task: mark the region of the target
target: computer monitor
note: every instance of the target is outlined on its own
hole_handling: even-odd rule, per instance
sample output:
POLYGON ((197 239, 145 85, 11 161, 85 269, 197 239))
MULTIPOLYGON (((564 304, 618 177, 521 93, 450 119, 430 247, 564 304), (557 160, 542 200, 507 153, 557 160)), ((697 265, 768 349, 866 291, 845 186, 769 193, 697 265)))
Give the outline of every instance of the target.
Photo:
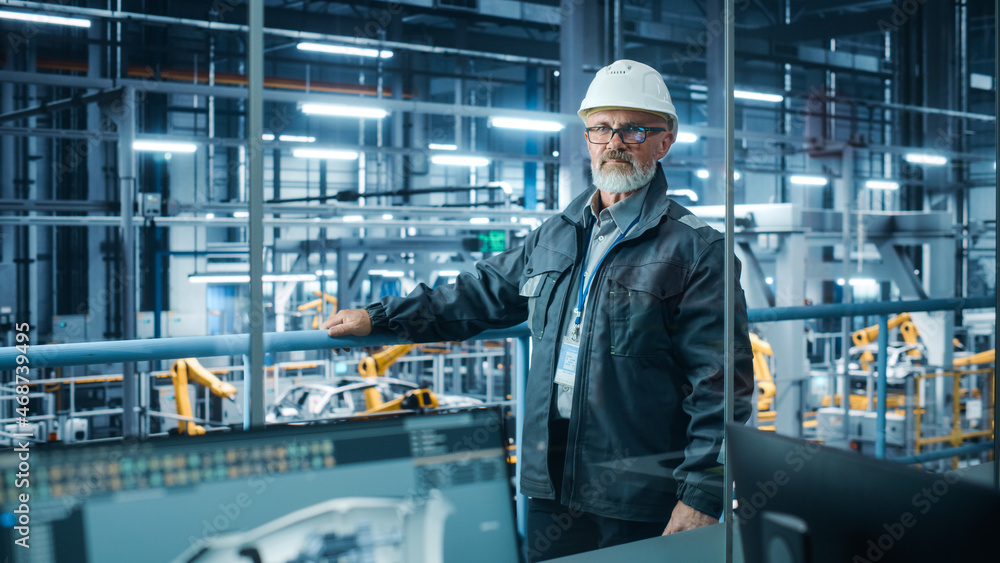
POLYGON ((1000 528, 1000 492, 967 482, 959 470, 934 475, 902 465, 730 423, 727 441, 738 505, 735 511, 746 563, 876 563, 931 561, 983 561, 984 555, 997 553, 995 534, 1000 528))
POLYGON ((318 425, 269 427, 260 431, 213 433, 205 436, 60 447, 30 446, 26 468, 15 450, 0 453, 0 546, 10 562, 223 562, 300 563, 326 561, 417 562, 518 561, 513 500, 501 414, 497 409, 477 409, 462 412, 357 420, 318 425), (16 475, 27 472, 24 482, 16 475))

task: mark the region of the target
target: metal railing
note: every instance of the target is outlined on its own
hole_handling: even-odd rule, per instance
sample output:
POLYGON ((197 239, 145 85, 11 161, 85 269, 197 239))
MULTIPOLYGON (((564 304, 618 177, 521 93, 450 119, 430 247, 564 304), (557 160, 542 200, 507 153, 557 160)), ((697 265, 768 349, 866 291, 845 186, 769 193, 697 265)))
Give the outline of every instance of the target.
MULTIPOLYGON (((181 357, 244 356, 249 353, 249 335, 228 335, 79 343, 29 347, 27 355, 31 369, 76 365, 119 363, 173 359, 181 357)), ((879 391, 876 448, 877 455, 884 455, 887 375, 884 360, 887 356, 887 331, 884 327, 888 315, 909 312, 959 310, 969 308, 995 308, 995 296, 969 298, 956 298, 752 309, 748 311, 749 322, 754 323, 875 315, 880 316, 878 386, 879 391)), ((331 338, 322 330, 301 331, 264 334, 264 353, 380 346, 407 343, 402 338, 388 335, 357 337, 331 338)), ((527 372, 529 331, 524 323, 508 329, 486 331, 469 340, 495 340, 513 338, 520 340, 518 366, 515 383, 516 397, 521 397, 527 372)), ((14 347, 0 348, 0 370, 15 369, 20 351, 14 347)), ((994 408, 994 429, 997 414, 994 408)), ((523 403, 518 400, 518 412, 523 403)), ((523 417, 517 416, 518 425, 523 417)))

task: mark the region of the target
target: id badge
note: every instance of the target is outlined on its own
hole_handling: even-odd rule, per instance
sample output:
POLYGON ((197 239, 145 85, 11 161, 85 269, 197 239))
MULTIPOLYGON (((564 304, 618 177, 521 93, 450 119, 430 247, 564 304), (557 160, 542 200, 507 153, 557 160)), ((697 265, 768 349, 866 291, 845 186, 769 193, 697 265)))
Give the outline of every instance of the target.
POLYGON ((561 347, 556 371, 555 380, 556 384, 570 387, 574 387, 579 349, 579 345, 575 344, 568 338, 563 340, 561 347))

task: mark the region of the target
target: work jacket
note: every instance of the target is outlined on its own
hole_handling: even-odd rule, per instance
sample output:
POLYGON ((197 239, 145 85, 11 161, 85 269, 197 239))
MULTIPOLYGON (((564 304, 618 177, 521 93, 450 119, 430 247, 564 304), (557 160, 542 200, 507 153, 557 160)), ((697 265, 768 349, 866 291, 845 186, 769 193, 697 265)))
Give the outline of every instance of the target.
MULTIPOLYGON (((660 166, 644 195, 640 220, 608 254, 591 284, 580 344, 560 502, 573 509, 626 520, 666 522, 677 499, 701 512, 718 517, 722 510, 721 456, 724 419, 724 236, 666 196, 666 182, 660 166)), ((406 297, 387 297, 368 307, 375 331, 389 331, 415 342, 463 340, 491 328, 507 328, 527 320, 533 346, 525 394, 524 430, 519 452, 521 493, 551 500, 555 494, 547 460, 554 377, 564 315, 572 314, 577 296, 569 291, 582 266, 584 248, 589 242, 589 192, 577 197, 563 212, 548 219, 526 238, 524 245, 477 262, 475 270, 458 276, 455 283, 433 289, 422 284, 406 297)), ((735 261, 735 415, 738 422, 749 418, 752 389, 752 353, 748 336, 746 306, 735 261)))

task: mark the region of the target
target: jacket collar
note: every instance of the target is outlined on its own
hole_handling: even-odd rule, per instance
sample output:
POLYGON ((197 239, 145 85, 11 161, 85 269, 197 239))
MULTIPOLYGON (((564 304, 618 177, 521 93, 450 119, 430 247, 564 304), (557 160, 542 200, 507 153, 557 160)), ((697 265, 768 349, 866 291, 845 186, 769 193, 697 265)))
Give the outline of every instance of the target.
MULTIPOLYGON (((656 162, 656 172, 645 191, 641 212, 640 221, 633 230, 629 232, 626 240, 634 238, 659 223, 661 217, 666 214, 670 206, 670 200, 666 197, 667 185, 661 164, 656 162)), ((585 227, 588 223, 588 217, 592 214, 589 210, 590 200, 594 192, 588 190, 577 197, 567 206, 562 215, 565 220, 577 227, 585 227)))

